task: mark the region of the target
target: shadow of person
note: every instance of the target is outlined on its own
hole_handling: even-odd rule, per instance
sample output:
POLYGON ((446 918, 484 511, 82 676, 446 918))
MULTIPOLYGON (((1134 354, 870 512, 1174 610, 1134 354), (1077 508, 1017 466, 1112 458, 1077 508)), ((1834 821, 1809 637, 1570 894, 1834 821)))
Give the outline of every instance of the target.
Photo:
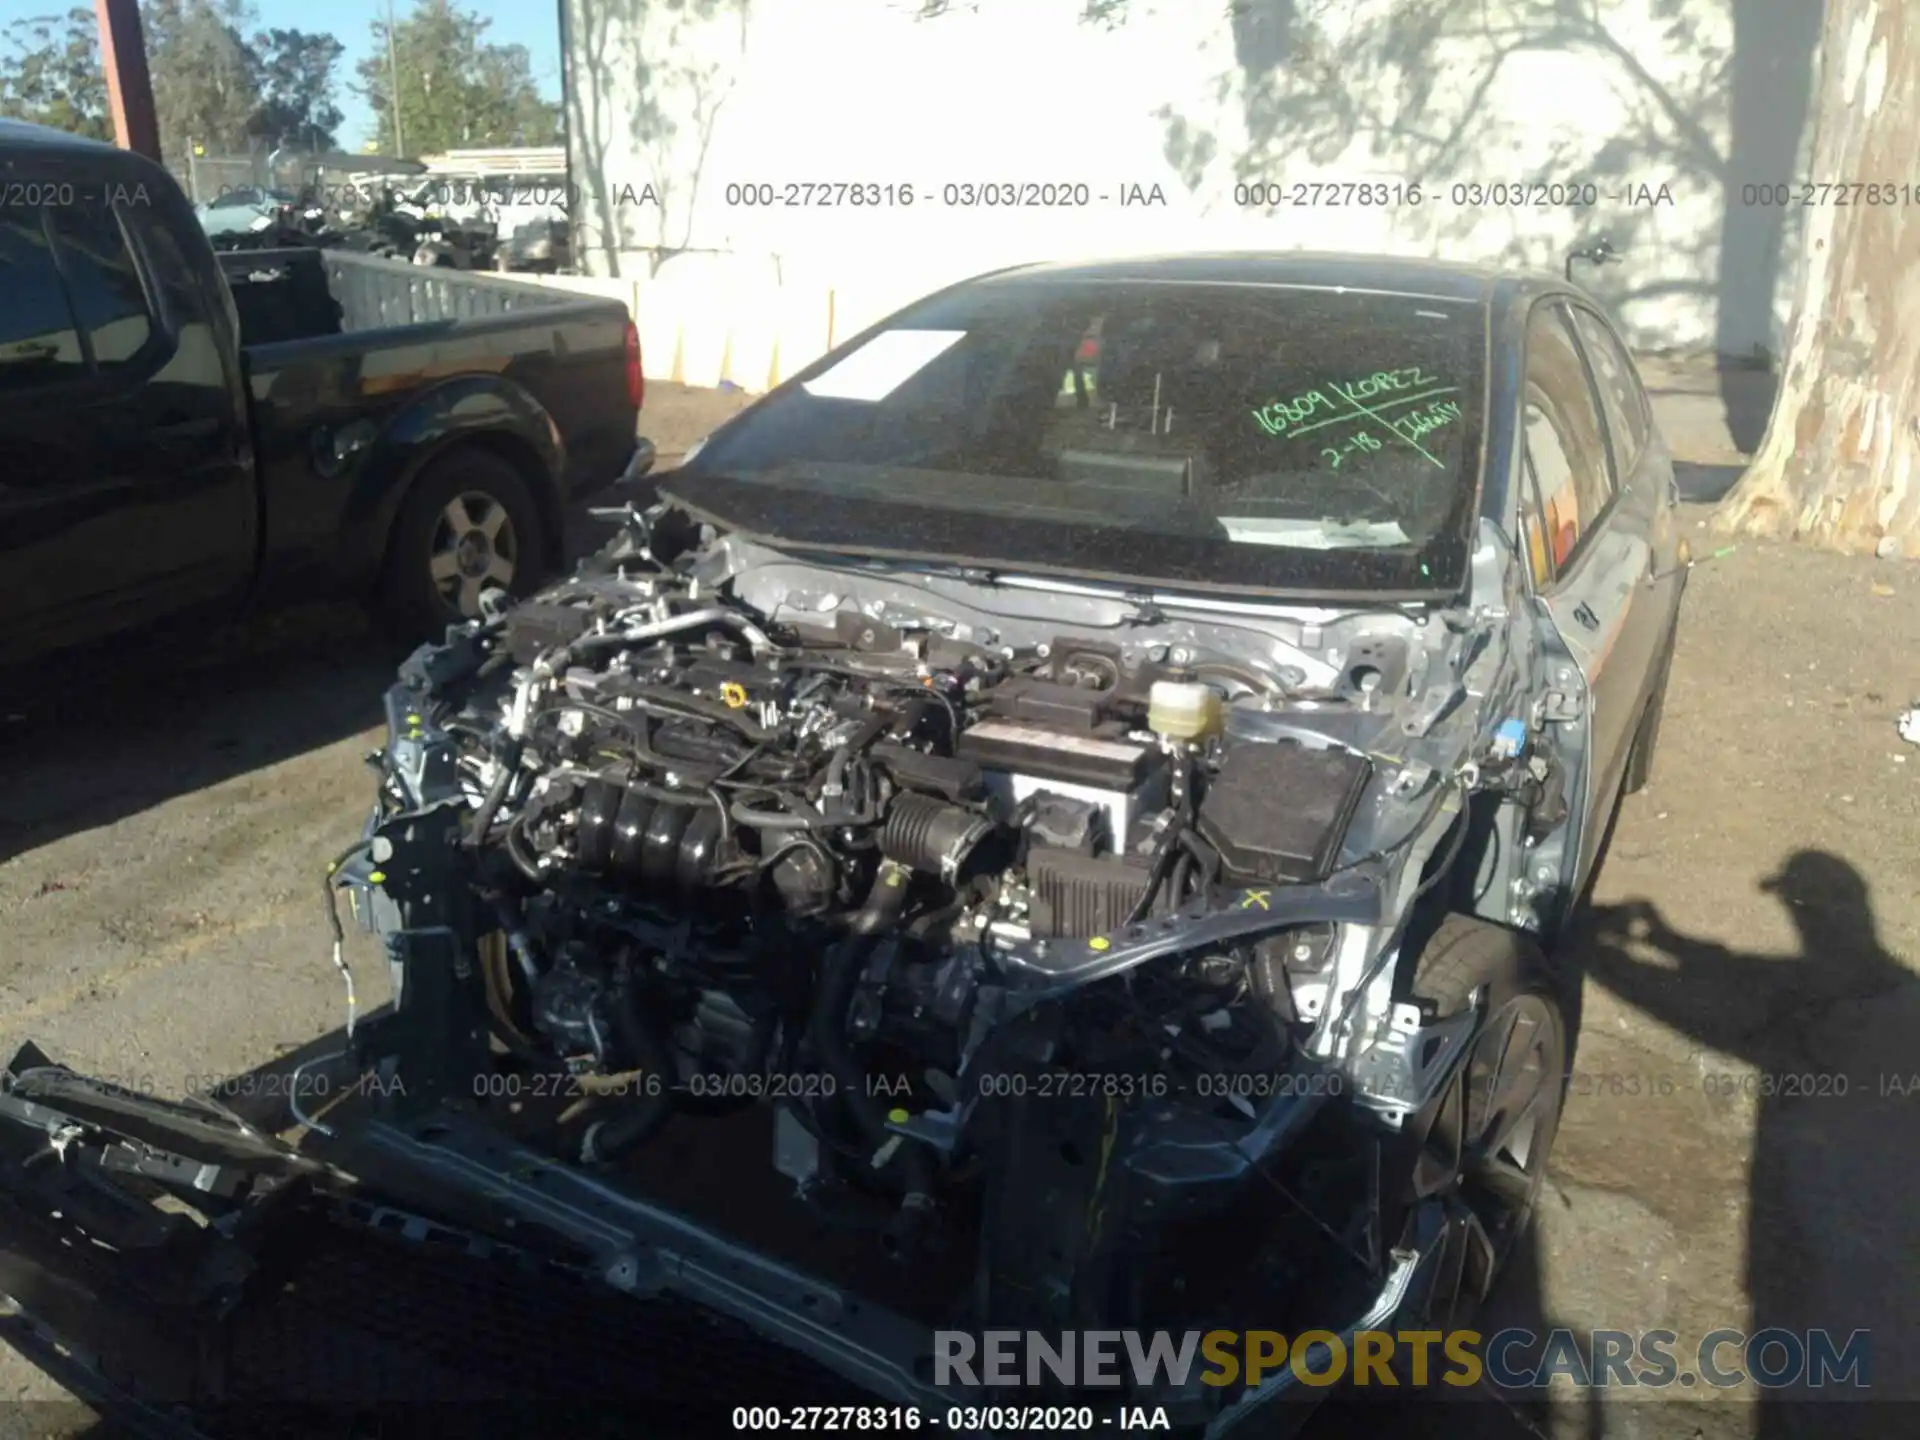
MULTIPOLYGON (((1755 1435, 1770 1440, 1790 1437, 1893 1433, 1881 1404, 1838 1404, 1842 1400, 1913 1402, 1920 1398, 1920 1371, 1897 1369, 1897 1340, 1920 1329, 1920 1308, 1902 1260, 1920 1253, 1920 1193, 1912 1177, 1920 1065, 1912 1040, 1920 1030, 1920 982, 1879 940, 1865 880, 1850 864, 1828 852, 1800 851, 1757 887, 1784 905, 1799 936, 1798 954, 1749 954, 1675 930, 1648 901, 1595 907, 1581 957, 1588 975, 1615 995, 1723 1057, 1702 1055, 1697 1067, 1712 1106, 1732 1110, 1750 1093, 1754 1106, 1746 1276, 1751 1318, 1726 1317, 1729 1329, 1827 1332, 1836 1353, 1844 1353, 1853 1331, 1869 1331, 1866 1388, 1835 1374, 1818 1390, 1811 1375, 1761 1391, 1755 1435)), ((1789 1352, 1776 1346, 1767 1361, 1791 1372, 1789 1352)), ((1739 1353, 1721 1350, 1723 1369, 1739 1353)))

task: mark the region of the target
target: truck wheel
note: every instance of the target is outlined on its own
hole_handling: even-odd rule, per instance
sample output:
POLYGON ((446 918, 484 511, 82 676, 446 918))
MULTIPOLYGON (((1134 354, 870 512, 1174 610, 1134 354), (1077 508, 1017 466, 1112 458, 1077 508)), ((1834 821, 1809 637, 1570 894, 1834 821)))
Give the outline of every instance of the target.
POLYGON ((481 592, 497 587, 518 598, 530 593, 543 578, 544 536, 538 508, 524 480, 510 462, 478 446, 462 446, 431 462, 409 490, 391 532, 379 600, 385 618, 408 639, 434 638, 447 626, 478 615, 481 592))
POLYGON ((1466 1012, 1478 992, 1485 991, 1484 1019, 1446 1091, 1406 1126, 1413 1157, 1403 1198, 1408 1207, 1429 1199, 1442 1200, 1451 1216, 1424 1319, 1442 1327, 1466 1323, 1490 1290, 1531 1220, 1561 1115, 1566 1087, 1567 1043, 1564 990, 1545 953, 1531 937, 1470 916, 1450 915, 1444 919, 1420 952, 1412 984, 1413 993, 1437 1018, 1466 1012))

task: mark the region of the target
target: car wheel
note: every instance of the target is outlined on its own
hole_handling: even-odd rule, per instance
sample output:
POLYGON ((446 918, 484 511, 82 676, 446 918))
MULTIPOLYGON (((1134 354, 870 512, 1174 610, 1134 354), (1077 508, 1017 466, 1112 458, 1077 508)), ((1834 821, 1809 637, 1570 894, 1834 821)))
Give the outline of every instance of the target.
POLYGON ((1646 788, 1651 779, 1653 762, 1661 725, 1676 637, 1670 634, 1664 648, 1656 678, 1632 742, 1624 774, 1623 793, 1636 795, 1646 788))
POLYGON ((1420 1203, 1438 1199, 1447 1217, 1432 1286, 1426 1293, 1423 1322, 1444 1329, 1468 1323, 1492 1289, 1531 1221, 1559 1124, 1565 1094, 1568 1048, 1565 993, 1545 953, 1531 937, 1476 918, 1454 914, 1441 922, 1419 955, 1412 984, 1414 996, 1437 1018, 1464 1013, 1483 995, 1483 1019, 1444 1093, 1406 1124, 1409 1146, 1402 1199, 1408 1213, 1420 1203))
POLYGON ((539 510, 525 481, 509 461, 480 447, 462 446, 432 461, 410 489, 391 532, 379 599, 384 618, 408 639, 433 638, 449 625, 478 616, 481 593, 497 587, 518 599, 534 590, 544 576, 544 535, 539 510))

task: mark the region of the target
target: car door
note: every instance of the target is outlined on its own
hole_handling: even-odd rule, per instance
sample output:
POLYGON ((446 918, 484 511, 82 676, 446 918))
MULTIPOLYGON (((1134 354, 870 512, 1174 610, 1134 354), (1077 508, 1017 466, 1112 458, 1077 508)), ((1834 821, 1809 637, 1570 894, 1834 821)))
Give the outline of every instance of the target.
POLYGON ((144 254, 129 239, 129 217, 165 220, 140 206, 110 203, 113 177, 77 175, 69 160, 49 192, 74 203, 0 209, 0 455, 0 661, 10 661, 237 596, 251 574, 257 522, 244 424, 202 302, 196 315, 183 260, 156 274, 159 253, 144 254))
MULTIPOLYGON (((1558 633, 1581 671, 1588 748, 1586 813, 1591 820, 1617 792, 1638 715, 1645 663, 1636 655, 1644 612, 1636 616, 1649 566, 1648 542, 1619 484, 1599 401, 1565 307, 1557 298, 1537 302, 1529 317, 1522 405, 1525 460, 1536 516, 1526 524, 1528 550, 1541 552, 1536 563, 1537 589, 1558 633)), ((1603 825, 1588 824, 1580 869, 1584 876, 1603 825)))
POLYGON ((1621 522, 1647 538, 1649 549, 1648 594, 1637 595, 1628 632, 1618 645, 1643 678, 1641 701, 1644 705, 1657 681, 1672 639, 1685 578, 1678 513, 1678 495, 1671 459, 1655 425, 1651 405, 1634 364, 1617 334, 1595 308, 1574 299, 1566 305, 1589 367, 1624 495, 1621 522))

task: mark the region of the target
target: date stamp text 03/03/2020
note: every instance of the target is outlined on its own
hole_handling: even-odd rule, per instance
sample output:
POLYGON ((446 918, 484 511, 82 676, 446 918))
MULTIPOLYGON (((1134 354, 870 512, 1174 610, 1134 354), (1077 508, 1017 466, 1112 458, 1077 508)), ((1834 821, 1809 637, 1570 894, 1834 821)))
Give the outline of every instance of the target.
MULTIPOLYGON (((868 180, 734 180, 721 187, 721 202, 730 209, 1000 209, 1171 208, 1177 195, 1158 182, 1120 180, 1100 182, 1068 178, 1045 181, 983 178, 937 183, 868 180)), ((1231 199, 1242 210, 1329 209, 1372 210, 1430 205, 1463 208, 1594 208, 1604 205, 1636 207, 1673 206, 1677 199, 1668 183, 1475 181, 1438 185, 1420 181, 1294 181, 1258 180, 1234 184, 1231 199)), ((634 198, 645 204, 645 191, 634 198)))

